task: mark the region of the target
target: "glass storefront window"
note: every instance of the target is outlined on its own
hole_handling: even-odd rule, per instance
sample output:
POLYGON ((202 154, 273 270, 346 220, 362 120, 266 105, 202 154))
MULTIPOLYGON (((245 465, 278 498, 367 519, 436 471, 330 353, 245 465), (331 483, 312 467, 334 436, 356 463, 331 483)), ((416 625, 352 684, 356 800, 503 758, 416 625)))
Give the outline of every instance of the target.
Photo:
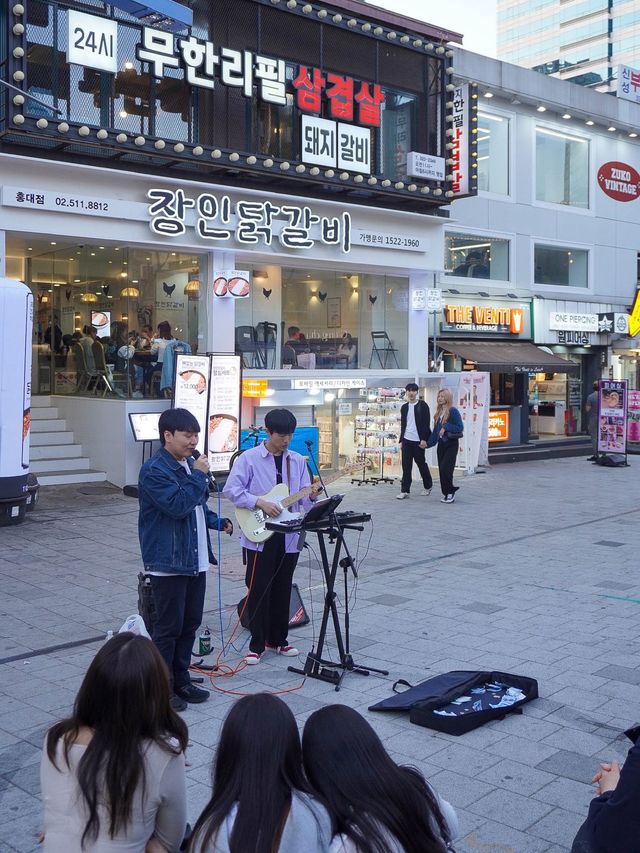
POLYGON ((379 160, 380 173, 399 180, 407 177, 407 154, 413 148, 415 133, 415 118, 418 101, 417 97, 390 90, 386 90, 381 116, 381 129, 382 133, 379 160))
POLYGON ((184 342, 179 346, 197 351, 203 319, 200 315, 200 260, 198 256, 97 243, 74 244, 64 241, 25 240, 8 234, 8 263, 34 293, 33 366, 32 386, 34 394, 67 393, 118 398, 164 397, 168 371, 162 372, 165 342, 171 339, 184 342), (93 349, 97 341, 102 349, 93 349))
POLYGON ((238 261, 239 268, 252 270, 251 297, 236 302, 236 351, 242 355, 245 369, 342 369, 371 368, 385 369, 406 368, 408 360, 407 344, 409 287, 407 277, 351 272, 346 273, 302 268, 259 267, 238 261))
POLYGON ((578 249, 567 247, 536 245, 534 251, 534 280, 536 284, 545 284, 584 288, 588 287, 588 250, 578 249))
POLYGON ((478 134, 477 138, 478 190, 505 195, 509 194, 509 122, 507 118, 478 111, 478 134))
POLYGON ((491 237, 459 233, 447 232, 445 238, 445 275, 505 281, 509 281, 509 240, 502 238, 491 237))
POLYGON ((545 128, 539 127, 536 130, 536 197, 538 201, 584 208, 589 206, 589 141, 545 128))

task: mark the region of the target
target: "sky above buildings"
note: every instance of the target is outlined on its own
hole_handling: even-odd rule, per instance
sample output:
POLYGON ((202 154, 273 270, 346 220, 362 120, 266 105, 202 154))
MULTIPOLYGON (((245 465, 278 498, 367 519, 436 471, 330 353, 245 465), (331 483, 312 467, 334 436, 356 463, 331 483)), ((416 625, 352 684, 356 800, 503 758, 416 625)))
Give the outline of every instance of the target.
POLYGON ((382 8, 450 29, 464 36, 463 46, 468 50, 490 56, 495 56, 496 48, 496 0, 458 0, 454 3, 444 3, 440 0, 369 0, 372 4, 382 8))

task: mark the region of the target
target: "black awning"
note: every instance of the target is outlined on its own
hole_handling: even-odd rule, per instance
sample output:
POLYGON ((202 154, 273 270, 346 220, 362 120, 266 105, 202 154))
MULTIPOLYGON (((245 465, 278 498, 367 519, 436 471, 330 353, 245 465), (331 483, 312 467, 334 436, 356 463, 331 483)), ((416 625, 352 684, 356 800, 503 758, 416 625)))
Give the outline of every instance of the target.
POLYGON ((476 368, 481 371, 511 373, 552 373, 572 373, 578 370, 579 366, 531 343, 510 341, 500 342, 490 342, 440 339, 439 344, 444 351, 452 353, 476 364, 476 368))

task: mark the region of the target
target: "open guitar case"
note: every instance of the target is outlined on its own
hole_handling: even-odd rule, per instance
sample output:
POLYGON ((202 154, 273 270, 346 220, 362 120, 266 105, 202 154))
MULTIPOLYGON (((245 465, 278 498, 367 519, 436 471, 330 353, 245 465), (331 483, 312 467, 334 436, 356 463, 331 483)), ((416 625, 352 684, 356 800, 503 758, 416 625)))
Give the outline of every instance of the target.
POLYGON ((477 728, 492 720, 502 719, 508 714, 522 714, 522 705, 538 697, 538 682, 533 678, 497 671, 451 671, 426 680, 414 686, 403 680, 396 681, 393 687, 394 695, 368 707, 369 711, 408 711, 410 723, 458 736, 477 728), (506 705, 503 697, 511 691, 520 698, 506 705), (487 688, 495 685, 501 689, 493 691, 487 688), (398 692, 399 685, 410 688, 398 692))

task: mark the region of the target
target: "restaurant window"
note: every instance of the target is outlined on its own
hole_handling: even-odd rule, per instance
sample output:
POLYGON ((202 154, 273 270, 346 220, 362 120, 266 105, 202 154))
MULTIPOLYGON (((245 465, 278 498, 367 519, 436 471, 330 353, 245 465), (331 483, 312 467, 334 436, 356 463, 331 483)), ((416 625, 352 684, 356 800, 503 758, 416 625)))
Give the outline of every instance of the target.
POLYGON ((542 284, 583 288, 588 288, 588 250, 566 247, 542 245, 536 245, 534 252, 534 280, 536 284, 542 284))
POLYGON ((588 140, 538 126, 536 130, 536 199, 541 202, 565 205, 581 208, 589 208, 589 144, 588 140))
POLYGON ((381 143, 379 157, 379 168, 381 173, 391 178, 398 179, 407 177, 407 155, 414 147, 414 133, 416 110, 418 102, 418 97, 394 91, 386 90, 381 116, 381 143))
POLYGON ((503 238, 448 232, 445 239, 445 274, 454 276, 505 281, 509 281, 509 240, 503 238))
POLYGON ((507 118, 479 111, 478 118, 478 129, 477 142, 478 190, 504 195, 509 195, 509 122, 507 118))
POLYGON ((169 393, 173 377, 163 367, 164 348, 169 340, 182 341, 181 348, 196 352, 204 333, 205 317, 200 308, 200 259, 197 255, 133 248, 118 244, 70 243, 61 239, 52 241, 30 238, 25 249, 25 238, 15 239, 7 235, 7 260, 34 293, 34 304, 32 388, 34 394, 69 394, 110 398, 163 398, 169 393), (164 344, 154 347, 152 342, 159 340, 158 324, 163 324, 164 344), (103 352, 96 355, 92 349, 95 342, 101 344, 103 352))
POLYGON ((240 262, 241 269, 250 269, 252 282, 250 298, 236 301, 235 324, 236 352, 241 355, 245 369, 353 369, 360 368, 385 369, 406 368, 408 361, 407 345, 409 288, 407 277, 302 268, 256 267, 240 262))

